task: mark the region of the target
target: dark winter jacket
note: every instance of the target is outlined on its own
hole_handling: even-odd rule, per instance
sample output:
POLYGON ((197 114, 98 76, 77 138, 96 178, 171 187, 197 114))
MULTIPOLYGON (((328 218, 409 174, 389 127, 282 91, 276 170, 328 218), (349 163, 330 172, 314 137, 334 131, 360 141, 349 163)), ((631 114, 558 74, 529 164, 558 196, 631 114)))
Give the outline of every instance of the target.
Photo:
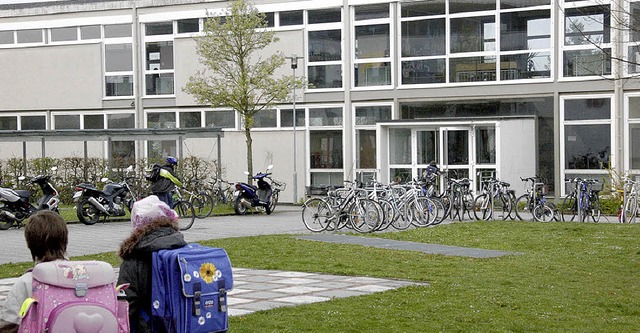
POLYGON ((147 320, 151 313, 151 267, 152 253, 157 250, 178 248, 186 245, 183 235, 178 230, 178 226, 169 220, 162 219, 136 230, 122 243, 118 254, 123 260, 119 270, 118 285, 126 283, 131 284, 125 291, 127 300, 129 304, 129 313, 132 332, 152 332, 147 320))
MULTIPOLYGON (((172 190, 174 186, 174 184, 169 178, 160 177, 151 184, 151 192, 155 194, 160 193, 168 192, 172 190)), ((164 164, 161 168, 166 170, 170 172, 173 176, 177 178, 174 169, 173 165, 169 164, 164 164)))

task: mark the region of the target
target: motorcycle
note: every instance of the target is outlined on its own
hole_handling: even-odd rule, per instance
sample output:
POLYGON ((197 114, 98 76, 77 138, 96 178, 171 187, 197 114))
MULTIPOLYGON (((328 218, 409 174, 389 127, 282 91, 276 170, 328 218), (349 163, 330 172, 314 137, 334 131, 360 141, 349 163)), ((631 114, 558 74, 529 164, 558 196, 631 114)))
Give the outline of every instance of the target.
MULTIPOLYGON (((275 207, 272 200, 273 191, 270 183, 266 182, 266 178, 272 182, 274 181, 268 176, 272 175, 269 172, 273 165, 268 165, 266 172, 260 172, 251 177, 259 182, 257 186, 242 182, 235 183, 234 199, 233 200, 235 213, 239 215, 245 215, 249 209, 254 208, 264 209, 267 214, 271 214, 271 213, 275 207)), ((245 171, 246 176, 250 174, 245 171)))
POLYGON ((128 182, 136 177, 128 176, 133 170, 133 166, 129 166, 125 177, 123 181, 116 183, 111 181, 107 178, 100 179, 105 184, 102 190, 99 189, 94 185, 90 183, 83 183, 76 185, 76 191, 73 197, 75 203, 76 201, 77 216, 80 222, 87 225, 94 225, 102 216, 106 220, 107 217, 118 217, 126 215, 125 206, 130 212, 136 199, 128 182))
MULTIPOLYGON (((31 204, 30 200, 31 194, 29 190, 16 190, 0 187, 0 201, 5 205, 0 208, 0 230, 6 230, 14 226, 20 228, 25 220, 38 210, 50 210, 58 213, 58 207, 60 200, 59 194, 51 182, 52 174, 40 175, 34 177, 25 184, 28 185, 35 184, 39 186, 42 192, 42 196, 36 201, 36 205, 31 204)), ((52 167, 51 170, 55 172, 58 167, 52 167)), ((23 175, 18 180, 26 179, 23 175)))

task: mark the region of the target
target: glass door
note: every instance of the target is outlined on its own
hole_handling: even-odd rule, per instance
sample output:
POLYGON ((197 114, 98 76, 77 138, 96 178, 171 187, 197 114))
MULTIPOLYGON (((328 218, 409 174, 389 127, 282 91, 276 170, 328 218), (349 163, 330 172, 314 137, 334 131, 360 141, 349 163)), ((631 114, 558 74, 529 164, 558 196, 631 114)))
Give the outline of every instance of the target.
POLYGON ((473 181, 472 172, 473 161, 472 134, 471 128, 466 127, 440 127, 440 150, 442 154, 440 162, 440 166, 442 170, 448 170, 449 177, 455 179, 469 178, 473 181))

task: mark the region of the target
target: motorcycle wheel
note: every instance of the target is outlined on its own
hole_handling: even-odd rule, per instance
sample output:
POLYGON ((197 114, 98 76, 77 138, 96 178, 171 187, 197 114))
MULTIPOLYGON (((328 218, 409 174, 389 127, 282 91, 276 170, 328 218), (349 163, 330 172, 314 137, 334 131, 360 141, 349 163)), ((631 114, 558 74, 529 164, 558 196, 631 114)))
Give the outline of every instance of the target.
POLYGON ((86 198, 85 198, 78 202, 77 209, 77 216, 80 222, 86 225, 92 225, 98 222, 101 214, 99 210, 86 198))
POLYGON ((234 210, 237 215, 246 215, 247 213, 247 209, 242 203, 242 197, 238 196, 234 202, 234 210))
POLYGON ((271 198, 269 205, 269 209, 267 214, 268 214, 272 213, 275 209, 278 201, 278 196, 279 196, 278 192, 276 192, 274 191, 271 198))
MULTIPOLYGON (((12 227, 14 223, 14 221, 8 217, 6 216, 2 216, 0 219, 0 230, 6 230, 12 227)), ((9 211, 6 207, 2 207, 1 210, 4 210, 9 211)))

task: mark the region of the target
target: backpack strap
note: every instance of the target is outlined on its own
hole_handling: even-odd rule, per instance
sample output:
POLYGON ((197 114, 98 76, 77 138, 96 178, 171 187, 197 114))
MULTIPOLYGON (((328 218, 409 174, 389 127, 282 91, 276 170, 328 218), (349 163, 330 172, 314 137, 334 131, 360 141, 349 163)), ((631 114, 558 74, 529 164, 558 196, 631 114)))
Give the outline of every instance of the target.
POLYGON ((23 318, 25 317, 32 304, 37 302, 35 299, 30 297, 30 298, 25 299, 21 307, 19 314, 20 317, 23 318))
POLYGON ((225 288, 224 278, 219 278, 217 282, 219 291, 218 296, 219 311, 223 312, 227 312, 227 292, 225 288))

